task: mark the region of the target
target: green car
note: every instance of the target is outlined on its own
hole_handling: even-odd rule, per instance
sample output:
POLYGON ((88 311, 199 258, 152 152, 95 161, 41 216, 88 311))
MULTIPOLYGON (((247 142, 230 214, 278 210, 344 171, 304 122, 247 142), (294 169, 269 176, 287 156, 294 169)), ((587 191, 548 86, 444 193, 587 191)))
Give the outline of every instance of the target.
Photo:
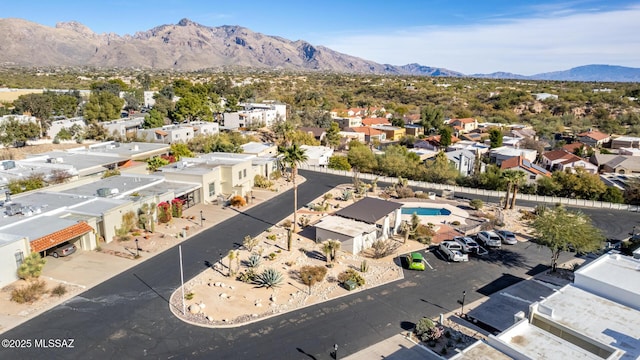
POLYGON ((423 257, 421 253, 415 252, 412 253, 406 256, 406 257, 408 264, 408 268, 414 270, 424 271, 425 269, 425 262, 423 257))

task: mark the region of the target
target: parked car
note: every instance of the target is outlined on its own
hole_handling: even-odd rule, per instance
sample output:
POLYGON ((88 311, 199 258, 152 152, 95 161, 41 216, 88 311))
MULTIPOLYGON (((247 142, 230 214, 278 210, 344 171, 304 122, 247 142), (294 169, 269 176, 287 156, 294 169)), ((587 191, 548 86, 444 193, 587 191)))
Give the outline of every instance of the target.
POLYGON ((500 247, 502 241, 499 235, 492 231, 482 231, 477 234, 477 239, 483 246, 488 247, 500 247))
POLYGON ((459 243, 462 247, 462 251, 465 253, 477 253, 477 252, 479 248, 479 244, 474 240, 470 237, 466 236, 458 236, 453 238, 453 240, 459 243))
POLYGON ((440 243, 439 249, 449 261, 459 262, 464 261, 468 261, 468 255, 465 253, 463 253, 463 249, 461 244, 456 241, 444 241, 440 243))
POLYGON ((496 232, 501 239, 502 243, 510 245, 514 245, 518 242, 516 237, 514 233, 510 231, 504 230, 498 230, 496 232))
POLYGON ((421 253, 417 252, 414 252, 407 255, 406 254, 406 259, 408 264, 408 268, 412 270, 424 271, 425 269, 425 261, 421 253))
POLYGON ((67 242, 60 245, 54 248, 49 250, 49 255, 53 256, 55 258, 68 256, 74 253, 75 253, 76 249, 77 249, 75 245, 67 242))

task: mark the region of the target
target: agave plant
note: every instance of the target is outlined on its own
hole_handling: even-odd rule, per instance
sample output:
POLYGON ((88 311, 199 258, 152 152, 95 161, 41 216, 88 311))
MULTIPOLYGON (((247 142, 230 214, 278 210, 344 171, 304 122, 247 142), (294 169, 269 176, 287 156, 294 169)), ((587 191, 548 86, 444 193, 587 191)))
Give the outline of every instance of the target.
POLYGON ((252 268, 256 268, 260 266, 262 259, 260 255, 258 254, 251 254, 249 258, 246 263, 247 267, 252 268))
POLYGON ((256 278, 254 282, 260 287, 264 287, 269 288, 278 287, 283 280, 282 274, 274 269, 270 268, 265 270, 260 274, 256 278))

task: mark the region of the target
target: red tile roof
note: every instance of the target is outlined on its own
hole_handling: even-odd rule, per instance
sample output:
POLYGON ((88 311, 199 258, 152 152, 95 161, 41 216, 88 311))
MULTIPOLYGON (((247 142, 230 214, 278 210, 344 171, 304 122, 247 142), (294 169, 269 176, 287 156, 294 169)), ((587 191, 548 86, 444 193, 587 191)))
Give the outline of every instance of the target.
MULTIPOLYGON (((429 142, 438 146, 440 145, 440 141, 441 137, 440 135, 433 135, 423 139, 428 142, 429 142)), ((461 140, 457 137, 452 135, 451 138, 451 142, 452 144, 460 141, 461 140)))
POLYGON ((523 169, 531 173, 546 176, 551 176, 550 172, 533 164, 528 160, 521 156, 515 156, 517 157, 512 157, 502 161, 500 168, 504 170, 505 169, 510 169, 518 167, 523 169))
POLYGON ((458 122, 465 124, 470 123, 474 123, 476 120, 473 118, 461 118, 459 119, 451 119, 449 123, 458 122))
POLYGON ((162 130, 155 130, 155 133, 162 136, 167 136, 168 134, 168 133, 162 130))
POLYGON ((381 131, 377 129, 368 127, 352 127, 351 129, 356 132, 363 133, 368 136, 374 136, 383 134, 384 132, 381 131))
POLYGON ((603 140, 610 137, 610 136, 606 134, 596 130, 593 130, 589 131, 578 134, 578 136, 583 137, 587 137, 597 141, 603 140))
POLYGON ((381 124, 389 125, 390 123, 388 119, 386 118, 366 118, 362 119, 362 124, 368 126, 374 125, 381 124))
POLYGON ((66 228, 31 241, 30 244, 32 251, 37 252, 44 251, 54 246, 83 235, 94 230, 92 227, 85 222, 77 222, 79 223, 66 228))
POLYGON ((587 149, 589 149, 591 147, 587 145, 580 142, 575 142, 573 143, 564 145, 564 146, 561 147, 568 152, 573 153, 578 149, 584 146, 586 150, 587 149))

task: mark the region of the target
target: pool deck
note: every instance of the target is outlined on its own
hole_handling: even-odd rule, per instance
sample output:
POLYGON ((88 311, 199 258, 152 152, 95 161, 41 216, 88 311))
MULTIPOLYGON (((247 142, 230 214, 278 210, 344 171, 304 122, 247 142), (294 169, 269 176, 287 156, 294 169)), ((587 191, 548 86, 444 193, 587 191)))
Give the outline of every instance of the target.
MULTIPOLYGON (((467 219, 469 219, 470 215, 468 211, 461 209, 454 204, 449 202, 444 202, 439 200, 417 199, 412 199, 407 201, 397 201, 402 203, 404 207, 413 207, 436 208, 444 208, 452 213, 449 215, 419 215, 422 223, 425 224, 431 223, 437 226, 440 224, 449 224, 454 221, 459 221, 462 226, 468 224, 467 219)), ((407 215, 403 214, 401 219, 410 221, 412 215, 408 214, 407 215)))

